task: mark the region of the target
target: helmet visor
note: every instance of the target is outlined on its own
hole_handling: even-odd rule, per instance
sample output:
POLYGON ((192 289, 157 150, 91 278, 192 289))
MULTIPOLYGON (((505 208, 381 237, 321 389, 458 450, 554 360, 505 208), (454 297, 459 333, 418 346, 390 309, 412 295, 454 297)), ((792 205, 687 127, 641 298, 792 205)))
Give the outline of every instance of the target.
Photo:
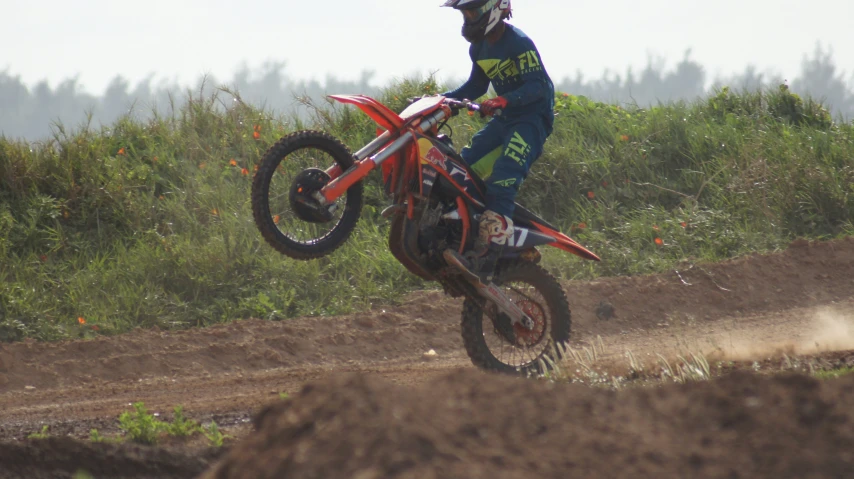
POLYGON ((461 9, 465 22, 471 24, 477 22, 482 19, 483 16, 491 11, 495 6, 499 0, 488 0, 479 7, 465 8, 461 9))

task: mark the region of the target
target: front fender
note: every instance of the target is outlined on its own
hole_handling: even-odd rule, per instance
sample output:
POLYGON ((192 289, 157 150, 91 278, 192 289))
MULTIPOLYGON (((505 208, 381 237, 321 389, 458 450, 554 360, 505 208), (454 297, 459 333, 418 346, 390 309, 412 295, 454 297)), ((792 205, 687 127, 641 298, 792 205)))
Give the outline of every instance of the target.
POLYGON ((400 128, 404 124, 404 120, 400 116, 378 101, 363 95, 329 95, 328 97, 342 103, 355 105, 369 116, 383 128, 389 131, 394 131, 400 128))

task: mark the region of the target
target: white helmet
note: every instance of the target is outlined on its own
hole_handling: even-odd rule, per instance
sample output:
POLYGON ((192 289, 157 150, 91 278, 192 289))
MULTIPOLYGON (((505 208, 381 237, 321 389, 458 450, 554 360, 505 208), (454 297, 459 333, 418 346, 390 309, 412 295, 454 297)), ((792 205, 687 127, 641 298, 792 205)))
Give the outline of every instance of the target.
POLYGON ((481 41, 492 31, 497 27, 500 22, 512 15, 511 10, 511 0, 447 0, 443 7, 451 7, 461 11, 464 17, 464 24, 462 30, 462 34, 468 41, 473 43, 481 41))

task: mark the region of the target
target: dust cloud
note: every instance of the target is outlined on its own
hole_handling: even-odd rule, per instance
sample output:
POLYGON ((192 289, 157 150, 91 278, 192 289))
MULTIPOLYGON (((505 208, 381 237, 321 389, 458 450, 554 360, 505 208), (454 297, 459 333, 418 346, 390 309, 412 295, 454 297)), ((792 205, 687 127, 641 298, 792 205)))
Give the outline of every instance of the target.
POLYGON ((849 311, 844 312, 827 308, 817 311, 814 323, 815 328, 807 340, 803 341, 797 346, 796 350, 801 353, 827 352, 854 349, 854 315, 849 311))
POLYGON ((805 320, 803 331, 790 340, 774 340, 766 342, 758 342, 754 339, 731 340, 721 347, 712 355, 717 359, 740 360, 757 360, 784 355, 805 355, 838 351, 845 351, 854 349, 854 310, 847 308, 839 308, 832 306, 825 306, 805 313, 809 317, 805 320))

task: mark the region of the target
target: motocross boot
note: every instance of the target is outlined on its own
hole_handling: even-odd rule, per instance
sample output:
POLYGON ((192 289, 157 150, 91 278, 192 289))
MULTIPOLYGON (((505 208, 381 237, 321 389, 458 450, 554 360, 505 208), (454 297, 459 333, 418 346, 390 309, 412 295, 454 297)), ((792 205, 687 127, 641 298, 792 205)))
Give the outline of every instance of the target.
POLYGON ((508 217, 487 209, 482 216, 479 223, 478 234, 474 249, 461 257, 454 251, 449 249, 448 252, 459 259, 466 269, 463 273, 472 281, 478 281, 486 285, 493 281, 497 264, 508 240, 513 234, 513 221, 508 217))

